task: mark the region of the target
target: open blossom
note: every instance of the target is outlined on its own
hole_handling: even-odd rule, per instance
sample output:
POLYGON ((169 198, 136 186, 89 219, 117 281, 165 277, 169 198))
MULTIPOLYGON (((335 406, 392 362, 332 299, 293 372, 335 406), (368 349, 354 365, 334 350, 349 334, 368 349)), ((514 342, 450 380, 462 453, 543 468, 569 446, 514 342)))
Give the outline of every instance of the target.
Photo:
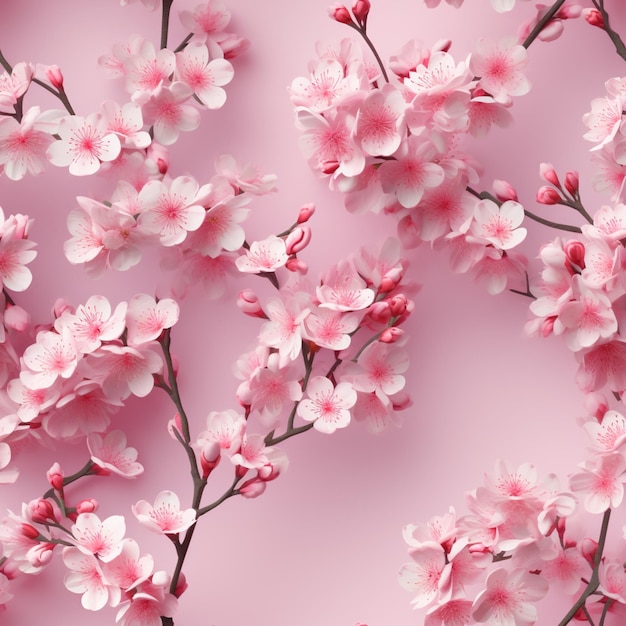
POLYGON ((331 434, 338 428, 343 428, 349 425, 350 419, 350 408, 356 403, 357 397, 356 392, 348 382, 340 382, 335 386, 327 377, 317 376, 309 380, 307 387, 307 397, 298 404, 297 414, 303 419, 313 423, 314 428, 320 432, 331 434))
POLYGON ((311 309, 303 307, 293 299, 285 303, 281 300, 272 300, 267 304, 265 309, 269 320, 263 324, 260 332, 259 339, 262 344, 269 347, 278 349, 279 355, 279 366, 283 367, 297 358, 301 351, 302 343, 303 323, 311 309))
POLYGON ((284 266, 288 259, 286 252, 286 247, 284 239, 275 236, 271 236, 263 240, 252 242, 249 248, 244 255, 237 258, 236 263, 237 267, 241 272, 250 273, 272 272, 279 268, 284 266))
POLYGON ((617 508, 622 503, 624 492, 624 484, 626 480, 626 460, 621 453, 613 453, 581 464, 582 471, 570 477, 570 487, 573 492, 582 492, 585 498, 584 503, 586 510, 593 514, 602 513, 610 507, 617 508))
POLYGON ((96 556, 104 562, 112 561, 122 550, 122 542, 126 529, 124 517, 120 515, 111 516, 102 521, 95 513, 81 513, 72 527, 72 533, 76 547, 84 554, 96 556))
POLYGON ((137 449, 126 446, 126 436, 122 431, 114 430, 103 436, 97 433, 90 433, 87 438, 87 445, 93 462, 101 469, 127 478, 134 478, 143 472, 143 466, 137 462, 137 449))
POLYGON ((179 498, 174 492, 166 490, 159 493, 155 499, 154 505, 150 505, 147 501, 141 500, 132 507, 133 512, 141 524, 154 531, 167 534, 177 534, 184 531, 196 522, 196 512, 192 508, 181 510, 179 498))
POLYGON ((470 69, 474 75, 480 77, 479 86, 485 91, 492 95, 497 102, 505 102, 509 96, 519 96, 527 94, 531 86, 523 72, 523 69, 527 62, 527 50, 521 45, 507 41, 496 43, 483 38, 478 41, 476 52, 471 56, 470 69))
POLYGON ((179 306, 173 299, 169 298, 162 299, 157 302, 154 297, 146 294, 137 294, 129 301, 127 316, 128 343, 134 346, 156 340, 164 329, 170 328, 179 320, 179 306))
POLYGON ((63 167, 69 166, 69 172, 74 175, 91 175, 98 171, 102 162, 112 161, 118 157, 121 149, 121 144, 117 135, 107 129, 105 120, 101 114, 93 113, 85 118, 78 116, 66 116, 59 123, 57 132, 60 138, 49 146, 47 153, 49 159, 52 164, 63 167))
POLYGON ((490 200, 481 200, 476 205, 474 211, 474 218, 471 224, 469 232, 475 237, 489 242, 501 250, 508 250, 517 246, 525 239, 527 232, 526 228, 520 226, 524 218, 524 210, 520 204, 511 200, 505 202, 500 206, 490 200))
POLYGON ((59 376, 66 379, 74 373, 78 363, 78 356, 75 343, 70 331, 66 328, 60 333, 45 331, 40 331, 37 336, 36 343, 29 346, 24 353, 23 360, 28 369, 23 369, 20 374, 21 381, 28 387, 34 389, 50 388, 59 376))

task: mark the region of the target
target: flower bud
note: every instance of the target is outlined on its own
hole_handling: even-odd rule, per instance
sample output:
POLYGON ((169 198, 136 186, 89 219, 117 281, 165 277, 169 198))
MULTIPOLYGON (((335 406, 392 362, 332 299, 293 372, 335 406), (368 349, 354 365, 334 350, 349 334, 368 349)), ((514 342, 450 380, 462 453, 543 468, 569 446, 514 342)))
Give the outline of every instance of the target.
POLYGON ((597 392, 593 392, 586 395, 584 399, 584 405, 589 414, 593 416, 600 424, 604 416, 609 409, 609 404, 605 396, 597 392))
POLYGON ((51 65, 46 68, 46 76, 51 85, 59 91, 63 91, 63 75, 60 69, 57 65, 51 65))
POLYGON ((221 449, 218 442, 214 441, 206 444, 203 448, 200 455, 200 459, 202 471, 202 476, 205 480, 219 463, 221 459, 221 449))
POLYGON ((52 503, 46 499, 41 498, 31 501, 28 505, 28 512, 31 520, 36 523, 44 524, 57 521, 52 503))
POLYGON ((331 18, 338 22, 351 25, 354 23, 350 14, 346 6, 341 4, 335 3, 328 8, 328 12, 331 18))
POLYGON ((566 189, 571 195, 575 195, 578 191, 579 187, 579 177, 578 172, 572 171, 566 172, 564 185, 566 189))
POLYGON ((549 163, 540 163, 540 177, 547 182, 556 187, 560 189, 560 182, 553 166, 549 163))
POLYGON ((492 187, 493 187, 494 193, 497 199, 502 202, 512 201, 518 202, 518 195, 516 191, 511 184, 506 181, 502 180, 494 180, 492 187))
POLYGON ((403 274, 402 268, 393 268, 386 273, 381 280, 379 290, 383 293, 387 293, 396 288, 402 278, 403 274))
POLYGON ((369 307, 368 312, 369 315, 374 322, 380 323, 386 325, 389 321, 391 317, 391 313, 390 306, 388 301, 378 301, 380 302, 375 302, 369 307))
POLYGON ((583 10, 583 16, 590 25, 598 27, 604 30, 605 26, 604 22, 601 12, 594 8, 587 8, 583 10))
POLYGON ((166 147, 153 141, 148 148, 146 158, 156 164, 158 172, 163 177, 167 172, 169 168, 169 153, 166 147))
POLYGON ((62 491, 63 485, 64 475, 61 469, 59 464, 55 462, 48 471, 46 475, 49 483, 56 491, 62 491))
POLYGON ((537 193, 536 199, 538 203, 548 205, 552 205, 560 203, 561 197, 557 191, 551 187, 546 186, 542 186, 537 193))
POLYGON ((222 50, 224 55, 224 59, 230 60, 238 56, 247 50, 250 46, 250 42, 248 39, 242 38, 232 34, 228 34, 225 38, 219 41, 219 45, 222 50))
POLYGON ((182 422, 180 414, 176 413, 174 417, 168 421, 167 425, 168 431, 171 437, 177 441, 180 439, 183 439, 182 428, 182 422))
POLYGON ((255 293, 249 289, 245 289, 238 294, 237 304, 238 308, 245 314, 252 317, 267 318, 255 293))
POLYGON ((177 584, 175 589, 173 595, 178 598, 187 590, 188 586, 185 575, 181 572, 179 576, 177 584))
POLYGON ((302 206, 300 209, 297 220, 297 224, 302 224, 308 221, 315 211, 315 206, 313 203, 309 203, 302 206))
POLYGON ((391 315, 394 317, 398 317, 404 314, 407 309, 408 300, 404 294, 399 294, 389 299, 389 304, 391 315))
POLYGON ((557 318, 556 316, 550 316, 541 321, 539 332, 541 337, 545 338, 549 336, 553 333, 554 325, 557 318))
POLYGON ((566 256, 566 260, 565 265, 569 272, 573 275, 581 272, 585 267, 585 246, 581 241, 571 240, 564 244, 563 248, 566 256))
POLYGON ((266 488, 266 482, 257 477, 250 479, 244 483, 242 485, 239 489, 241 495, 247 498, 255 498, 263 494, 266 488))
POLYGON ((364 26, 368 15, 371 8, 370 0, 355 0, 352 7, 352 11, 358 23, 362 26, 364 26))
POLYGON ((389 327, 382 332, 379 339, 383 343, 388 343, 386 344, 394 343, 400 339, 404 334, 404 330, 400 328, 396 327, 389 327))
POLYGON ((286 238, 285 242, 286 248, 286 254, 291 255, 296 254, 301 251, 307 246, 311 239, 311 228, 307 225, 299 225, 292 230, 286 238))
POLYGON ((30 325, 30 314, 18 305, 12 305, 8 304, 4 314, 4 322, 7 327, 17 331, 18 332, 22 332, 30 325))
POLYGON ((598 543, 594 540, 590 538, 584 538, 580 543, 580 550, 583 557, 587 560, 589 564, 593 567, 596 553, 598 547, 598 543))
POLYGON ((295 258, 289 258, 285 265, 286 269, 293 272, 298 272, 304 276, 308 271, 308 265, 303 261, 299 259, 295 258))
POLYGON ((22 523, 20 527, 21 532, 23 536, 27 538, 32 540, 36 540, 40 535, 39 531, 35 527, 30 524, 22 523))
POLYGON ((76 513, 79 514, 87 513, 91 513, 95 512, 98 508, 98 501, 92 498, 88 498, 79 502, 76 507, 76 513))

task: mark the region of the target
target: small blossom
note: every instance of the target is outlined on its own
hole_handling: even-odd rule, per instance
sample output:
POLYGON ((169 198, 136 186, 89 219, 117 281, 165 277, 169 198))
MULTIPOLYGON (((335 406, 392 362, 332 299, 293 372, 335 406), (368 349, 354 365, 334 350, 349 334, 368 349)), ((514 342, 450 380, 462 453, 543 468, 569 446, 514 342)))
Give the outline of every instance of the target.
POLYGON ((162 491, 156 496, 154 505, 150 505, 147 501, 141 500, 132 507, 133 512, 141 524, 154 531, 166 534, 177 534, 186 530, 196 521, 196 511, 191 508, 180 511, 180 502, 178 497, 174 492, 168 491, 162 491))

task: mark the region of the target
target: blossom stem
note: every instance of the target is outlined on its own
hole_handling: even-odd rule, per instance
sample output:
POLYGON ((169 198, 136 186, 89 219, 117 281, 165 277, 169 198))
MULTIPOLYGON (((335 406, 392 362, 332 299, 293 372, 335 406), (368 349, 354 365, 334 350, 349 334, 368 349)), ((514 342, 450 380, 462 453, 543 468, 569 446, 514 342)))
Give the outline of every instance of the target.
POLYGON ((599 567, 601 562, 610 519, 611 510, 609 507, 605 512, 603 517, 599 539, 595 554, 592 574, 586 587, 579 598, 559 624, 559 626, 566 626, 573 619, 580 608, 584 606, 587 598, 596 592, 599 586, 599 567))
POLYGON ((604 626, 605 619, 608 613, 608 611, 613 601, 613 600, 609 598, 605 603, 604 606, 603 611, 601 615, 600 621, 598 626, 604 626))
POLYGON ((522 44, 527 49, 532 44, 546 25, 554 16, 565 2, 565 0, 558 0, 554 4, 544 15, 538 22, 527 37, 522 44))
POLYGON ((177 47, 174 51, 175 53, 180 52, 185 48, 191 39, 193 35, 193 33, 189 33, 182 41, 177 47))
POLYGON ((71 105, 64 90, 62 89, 57 90, 39 79, 33 78, 32 82, 38 85, 51 93, 60 100, 70 115, 75 115, 75 111, 71 105))
MULTIPOLYGON (((85 476, 92 474, 92 469, 94 465, 93 461, 90 459, 82 468, 73 474, 67 477, 64 477, 63 482, 64 487, 76 481, 85 476)), ((44 499, 54 497, 55 490, 51 487, 43 496, 44 499)))
POLYGON ((604 0, 592 0, 592 2, 595 7, 601 14, 604 26, 603 28, 613 43, 617 53, 620 57, 626 60, 626 46, 618 33, 611 28, 609 20, 609 16, 604 6, 604 0))
POLYGON ((163 0, 162 9, 161 32, 161 40, 160 45, 161 49, 165 48, 167 47, 167 43, 169 27, 169 22, 171 7, 173 3, 173 0, 163 0))
POLYGON ((366 33, 365 28, 358 28, 357 30, 359 31, 362 37, 372 52, 381 70, 381 72, 386 82, 389 83, 389 79, 386 70, 378 53, 375 47, 370 39, 366 33))

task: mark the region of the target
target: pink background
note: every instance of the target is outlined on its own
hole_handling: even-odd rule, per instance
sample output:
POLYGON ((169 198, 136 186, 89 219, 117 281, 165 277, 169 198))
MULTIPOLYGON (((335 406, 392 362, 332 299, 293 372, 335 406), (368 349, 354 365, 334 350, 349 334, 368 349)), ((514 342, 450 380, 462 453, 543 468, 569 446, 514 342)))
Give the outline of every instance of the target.
MULTIPOLYGON (((582 395, 575 385, 576 360, 558 340, 528 339, 523 332, 528 300, 508 293, 492 298, 465 276, 451 275, 445 254, 424 247, 408 252, 413 275, 423 286, 406 329, 410 336, 411 367, 406 379, 415 404, 403 414, 404 426, 373 437, 357 424, 329 438, 313 431, 283 445, 291 461, 289 470, 257 500, 234 499, 201 520, 185 570, 190 585, 181 602, 176 624, 218 626, 352 626, 359 620, 371 626, 406 626, 423 623, 396 580, 396 571, 408 559, 401 535, 403 525, 444 513, 451 504, 462 514, 464 492, 478 485, 500 456, 513 466, 530 460, 542 474, 553 471, 565 477, 584 456, 585 441, 574 420, 583 413, 582 395)), ((234 61, 236 74, 223 110, 204 113, 200 130, 183 136, 172 149, 172 174, 190 173, 205 182, 213 173, 213 157, 226 152, 279 176, 279 193, 257 201, 247 228, 249 241, 283 229, 306 201, 317 204, 311 248, 304 255, 314 275, 361 245, 375 243, 396 230, 390 218, 352 216, 344 210, 341 197, 316 178, 299 152, 287 86, 306 71, 317 39, 339 40, 353 32, 327 18, 327 0, 230 0, 231 30, 251 40, 249 52, 234 61)), ((485 168, 485 189, 494 177, 510 180, 528 209, 563 220, 575 217, 534 203, 540 161, 552 161, 558 170, 579 169, 586 208, 593 212, 607 199, 593 194, 588 183, 588 149, 581 118, 592 98, 604 95, 604 80, 624 71, 606 36, 581 21, 574 21, 559 41, 532 45, 528 73, 534 89, 514 104, 515 126, 508 131, 497 130, 475 149, 485 168)), ((117 85, 104 80, 96 58, 136 31, 156 40, 159 15, 147 13, 140 4, 121 9, 115 0, 58 0, 54 2, 1 2, 0 46, 7 59, 59 64, 64 72, 68 94, 78 113, 92 112, 108 97, 123 97, 117 85)), ((117 302, 137 292, 153 293, 159 279, 157 255, 147 253, 138 268, 93 281, 63 258, 62 243, 69 236, 64 222, 76 195, 98 193, 96 180, 71 178, 67 172, 50 166, 44 175, 14 183, 0 176, 0 204, 6 213, 25 212, 36 219, 31 238, 39 243, 32 288, 16 300, 45 322, 55 299, 62 296, 77 304, 98 292, 117 302)), ((208 411, 236 407, 232 362, 254 344, 259 324, 235 311, 236 292, 259 282, 242 276, 218 304, 197 293, 182 303, 181 319, 172 336, 179 362, 183 399, 197 431, 203 428, 208 411)), ((132 399, 112 424, 127 431, 130 444, 139 448, 146 473, 135 481, 90 479, 71 492, 76 498, 98 497, 101 518, 118 512, 127 515, 128 534, 156 558, 157 568, 172 570, 174 554, 167 540, 141 530, 130 513, 130 504, 171 488, 187 500, 191 492, 185 458, 165 430, 173 406, 158 390, 146 400, 132 399)), ((413 36, 432 46, 439 38, 452 38, 455 58, 464 59, 480 35, 498 39, 516 33, 519 24, 532 16, 534 5, 522 2, 511 15, 496 15, 485 0, 467 0, 464 8, 427 11, 418 0, 377 0, 370 15, 369 32, 385 59, 413 36)), ((17 596, 0 619, 5 624, 113 624, 113 610, 88 615, 62 584, 64 569, 59 558, 39 577, 23 577, 15 588, 17 596)), ((18 483, 1 491, 0 504, 13 510, 45 491, 45 470, 59 458, 69 474, 86 461, 83 444, 72 447, 21 449, 15 457, 24 474, 18 483)), ((553 623, 568 609, 567 597, 542 601, 540 625, 553 623)), ((523 251, 533 259, 540 244, 559 234, 533 224, 523 251)), ((607 1, 615 26, 626 26, 626 3, 607 1)), ((183 0, 174 4, 172 43, 183 38, 175 10, 196 5, 183 0)), ((58 106, 40 90, 33 89, 26 103, 58 106)), ((219 494, 226 478, 220 474, 207 492, 207 500, 219 494)), ((613 535, 621 536, 620 524, 613 524, 613 535)))

